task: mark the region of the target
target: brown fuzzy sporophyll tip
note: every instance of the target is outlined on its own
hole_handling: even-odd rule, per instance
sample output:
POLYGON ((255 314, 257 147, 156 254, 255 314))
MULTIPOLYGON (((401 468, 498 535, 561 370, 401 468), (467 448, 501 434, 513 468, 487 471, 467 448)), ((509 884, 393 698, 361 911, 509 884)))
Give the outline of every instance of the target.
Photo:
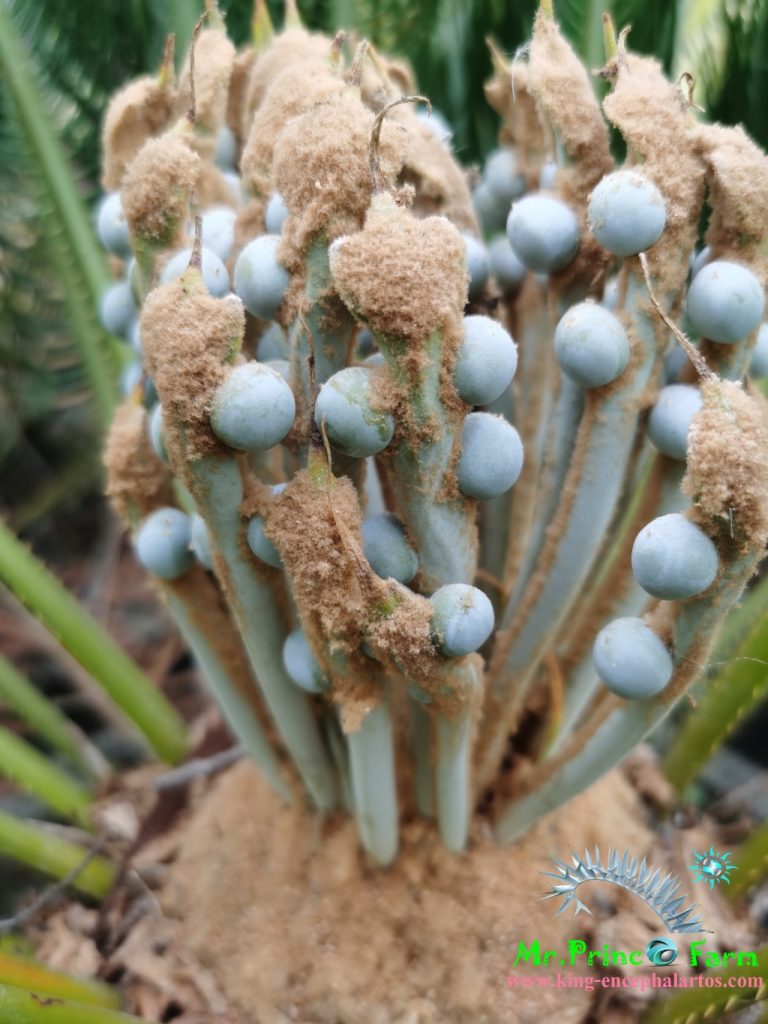
POLYGON ((201 169, 201 158, 192 150, 180 130, 175 129, 162 136, 147 142, 128 168, 121 189, 123 208, 132 236, 146 243, 167 246, 172 244, 188 214, 190 196, 194 191, 201 169))
POLYGON ((450 326, 454 328, 466 301, 468 283, 464 242, 457 228, 444 217, 430 217, 420 220, 398 204, 392 196, 383 193, 375 199, 369 210, 363 230, 355 235, 339 238, 330 248, 329 256, 332 275, 339 294, 355 314, 375 331, 385 335, 407 339, 413 344, 423 343, 435 332, 450 326))
POLYGON ((131 401, 126 401, 118 408, 107 438, 104 456, 104 461, 107 472, 107 493, 119 515, 129 523, 134 516, 143 517, 159 506, 170 504, 170 478, 167 468, 153 450, 148 436, 148 418, 145 410, 131 401))
POLYGON ((682 490, 694 500, 694 512, 701 525, 711 527, 714 520, 717 524, 723 537, 732 539, 740 545, 763 549, 768 541, 768 434, 763 413, 757 403, 736 382, 715 380, 701 383, 703 405, 692 421, 688 436, 688 467, 682 490))
MULTIPOLYGON (((276 186, 292 214, 290 224, 290 245, 301 252, 320 231, 331 241, 341 234, 359 230, 371 201, 371 182, 368 167, 368 151, 374 117, 354 96, 346 95, 333 98, 291 121, 281 134, 275 147, 273 169, 276 186)), ((385 188, 392 188, 404 161, 408 139, 403 129, 386 123, 382 129, 379 148, 382 181, 385 188)))
POLYGON ((239 352, 245 328, 245 313, 241 302, 235 295, 216 300, 206 290, 199 270, 190 267, 179 279, 154 290, 147 299, 141 316, 141 331, 147 366, 162 403, 169 461, 176 472, 183 476, 188 462, 223 452, 223 447, 211 430, 210 423, 213 396, 239 352))
POLYGON ((165 128, 172 115, 175 95, 175 90, 171 84, 158 81, 156 77, 143 77, 130 83, 113 97, 104 120, 102 132, 103 165, 102 172, 102 183, 107 192, 119 188, 127 168, 146 142, 165 128))

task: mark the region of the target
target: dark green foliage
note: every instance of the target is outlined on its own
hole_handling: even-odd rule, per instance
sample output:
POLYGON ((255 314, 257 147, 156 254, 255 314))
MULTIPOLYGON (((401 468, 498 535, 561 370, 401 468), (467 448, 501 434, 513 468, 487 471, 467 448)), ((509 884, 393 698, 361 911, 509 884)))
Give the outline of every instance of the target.
POLYGON ((724 15, 726 28, 725 71, 720 81, 712 83, 709 90, 708 115, 710 119, 730 123, 742 123, 750 135, 764 148, 768 145, 768 120, 765 115, 765 105, 768 94, 768 0, 727 4, 724 15))
MULTIPOLYGON (((0 270, 0 477, 9 471, 5 459, 14 445, 29 454, 32 436, 66 432, 55 410, 59 404, 71 409, 88 397, 88 383, 74 339, 71 304, 78 301, 79 283, 63 278, 57 269, 66 264, 67 250, 49 215, 50 203, 13 116, 4 84, 0 86, 0 248, 4 255, 0 270)), ((130 78, 158 67, 167 33, 177 34, 177 61, 182 55, 203 0, 104 2, 89 7, 86 26, 82 7, 67 0, 11 0, 10 12, 26 46, 46 110, 69 155, 81 194, 91 203, 98 195, 99 133, 109 95, 130 78)), ((417 69, 419 87, 453 124, 455 151, 465 165, 477 164, 496 143, 497 118, 484 101, 483 86, 492 71, 485 39, 491 37, 510 58, 528 40, 537 1, 399 0, 299 0, 300 14, 309 28, 331 32, 340 26, 409 61, 417 69)), ((743 121, 755 138, 765 144, 768 134, 762 103, 768 91, 768 0, 724 4, 725 73, 705 54, 697 96, 713 117, 728 122, 743 121)), ((679 3, 668 0, 554 0, 557 17, 589 67, 602 62, 601 14, 610 8, 618 28, 632 24, 632 49, 656 53, 669 70, 675 49, 679 3)), ((252 0, 221 0, 231 37, 241 46, 250 39, 252 0)), ((275 26, 282 25, 282 2, 268 0, 275 26)), ((40 458, 58 460, 45 439, 40 458)))

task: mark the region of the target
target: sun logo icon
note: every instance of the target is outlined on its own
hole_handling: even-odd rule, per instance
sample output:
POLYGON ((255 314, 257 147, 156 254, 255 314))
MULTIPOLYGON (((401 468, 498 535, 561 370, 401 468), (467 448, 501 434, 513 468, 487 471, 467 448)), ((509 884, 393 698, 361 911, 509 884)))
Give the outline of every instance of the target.
POLYGON ((695 863, 689 866, 689 870, 698 873, 695 882, 706 881, 712 890, 716 884, 723 882, 730 884, 729 872, 736 870, 736 865, 728 863, 731 856, 731 852, 716 852, 713 846, 707 853, 694 852, 695 863))

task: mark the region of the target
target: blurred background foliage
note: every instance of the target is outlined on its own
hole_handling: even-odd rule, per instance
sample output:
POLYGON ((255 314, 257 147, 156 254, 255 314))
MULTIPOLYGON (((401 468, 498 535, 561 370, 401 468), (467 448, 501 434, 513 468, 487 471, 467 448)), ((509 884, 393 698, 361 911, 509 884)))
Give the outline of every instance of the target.
MULTIPOLYGON (((101 120, 110 95, 129 78, 158 66, 167 32, 175 32, 181 54, 201 7, 195 0, 124 0, 100 0, 86 9, 67 0, 0 0, 4 46, 0 95, 0 485, 5 511, 18 528, 36 521, 55 506, 99 487, 99 434, 117 374, 116 361, 95 316, 94 288, 108 268, 97 250, 71 258, 75 225, 67 222, 70 207, 92 208, 98 196, 99 140, 101 120), (40 118, 70 170, 55 163, 43 173, 32 124, 40 118), (13 75, 13 62, 37 95, 39 110, 22 110, 13 75), (51 187, 64 176, 72 176, 83 203, 63 200, 51 187), (102 392, 93 400, 93 381, 101 377, 102 392), (104 365, 88 365, 104 356, 104 365)), ((415 69, 420 88, 453 125, 456 152, 465 165, 478 164, 495 143, 496 117, 484 101, 483 84, 492 72, 485 39, 491 37, 510 56, 527 41, 537 2, 530 0, 299 0, 300 14, 309 27, 330 31, 343 25, 372 40, 380 49, 408 58, 415 69)), ((742 123, 764 146, 768 140, 764 101, 768 93, 768 0, 555 0, 556 11, 565 31, 590 67, 601 63, 601 13, 610 9, 619 27, 632 24, 631 47, 657 55, 671 74, 690 69, 697 78, 696 99, 710 118, 742 123)), ((250 35, 251 0, 221 0, 231 34, 238 44, 246 44, 250 35)), ((282 3, 270 0, 270 11, 277 26, 282 21, 282 3)))

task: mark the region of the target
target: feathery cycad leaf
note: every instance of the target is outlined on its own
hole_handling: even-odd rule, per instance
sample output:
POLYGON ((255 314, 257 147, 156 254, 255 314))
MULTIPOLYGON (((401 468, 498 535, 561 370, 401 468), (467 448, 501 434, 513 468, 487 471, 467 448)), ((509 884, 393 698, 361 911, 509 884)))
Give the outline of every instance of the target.
POLYGON ((22 129, 30 157, 28 164, 36 189, 52 270, 61 282, 65 306, 103 419, 108 419, 114 406, 115 394, 114 368, 107 356, 107 337, 97 324, 95 311, 99 298, 109 280, 106 262, 98 248, 85 208, 79 195, 55 128, 42 102, 9 11, 4 5, 0 5, 0 66, 15 116, 22 129))

